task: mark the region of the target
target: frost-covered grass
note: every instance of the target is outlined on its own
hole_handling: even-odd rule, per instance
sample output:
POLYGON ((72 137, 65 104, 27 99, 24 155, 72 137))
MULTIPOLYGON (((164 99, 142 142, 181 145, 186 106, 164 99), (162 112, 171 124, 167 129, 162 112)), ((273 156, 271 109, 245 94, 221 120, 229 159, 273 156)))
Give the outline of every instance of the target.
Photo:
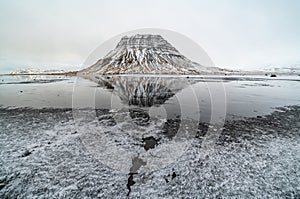
MULTIPOLYGON (((251 118, 227 121, 221 134, 216 144, 203 154, 201 144, 203 135, 194 138, 186 153, 175 162, 162 169, 148 173, 142 173, 134 175, 135 184, 131 188, 130 198, 187 198, 244 197, 274 198, 278 197, 299 198, 300 194, 300 106, 292 106, 287 108, 281 108, 269 115, 257 118, 251 118)), ((7 109, 1 108, 0 113, 0 198, 126 198, 128 175, 109 168, 91 154, 82 143, 81 137, 85 132, 76 130, 71 109, 7 109)))

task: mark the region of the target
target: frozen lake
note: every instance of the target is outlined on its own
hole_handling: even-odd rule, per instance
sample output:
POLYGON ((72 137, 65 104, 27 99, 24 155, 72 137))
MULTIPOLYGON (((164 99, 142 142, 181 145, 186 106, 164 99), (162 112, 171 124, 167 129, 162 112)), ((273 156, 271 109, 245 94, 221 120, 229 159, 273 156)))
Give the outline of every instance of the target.
POLYGON ((222 77, 210 76, 100 76, 86 77, 46 76, 0 76, 0 197, 36 197, 83 198, 103 197, 122 198, 131 197, 154 198, 181 197, 185 198, 246 197, 299 197, 300 189, 300 76, 281 76, 273 78, 264 76, 249 77, 245 76, 226 76, 222 77))

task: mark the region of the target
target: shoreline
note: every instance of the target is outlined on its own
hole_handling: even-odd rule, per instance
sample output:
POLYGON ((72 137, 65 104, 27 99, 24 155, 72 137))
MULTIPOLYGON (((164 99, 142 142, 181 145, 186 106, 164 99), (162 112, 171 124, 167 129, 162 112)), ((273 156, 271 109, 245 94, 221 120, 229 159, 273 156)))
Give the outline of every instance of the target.
POLYGON ((98 76, 150 76, 148 77, 155 76, 159 76, 163 77, 165 76, 182 77, 180 76, 187 77, 212 77, 219 76, 223 77, 242 76, 260 76, 271 77, 272 75, 276 75, 276 76, 271 78, 276 78, 277 75, 278 76, 300 76, 300 74, 296 73, 279 72, 259 71, 248 71, 234 72, 222 73, 214 72, 210 73, 204 72, 200 74, 171 74, 173 73, 167 74, 160 74, 144 73, 146 74, 140 73, 135 73, 121 74, 123 73, 115 74, 97 74, 81 73, 81 71, 66 71, 68 72, 54 73, 15 73, 17 74, 12 73, 4 74, 0 74, 0 76, 19 76, 40 75, 47 75, 52 76, 56 75, 77 76, 91 76, 89 75, 98 76))

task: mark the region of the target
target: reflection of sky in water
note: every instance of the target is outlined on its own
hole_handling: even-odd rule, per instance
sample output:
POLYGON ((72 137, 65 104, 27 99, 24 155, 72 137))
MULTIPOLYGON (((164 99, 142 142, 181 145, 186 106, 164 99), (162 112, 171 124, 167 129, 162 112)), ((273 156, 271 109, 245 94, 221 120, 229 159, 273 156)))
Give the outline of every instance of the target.
MULTIPOLYGON (((80 95, 76 95, 81 103, 78 107, 93 106, 103 109, 116 109, 132 107, 144 109, 154 115, 167 115, 169 118, 177 115, 181 108, 192 114, 200 111, 201 118, 205 121, 209 118, 211 110, 211 97, 215 100, 225 100, 215 95, 216 93, 223 92, 220 86, 220 82, 215 79, 213 81, 200 78, 191 78, 187 79, 175 78, 162 78, 158 79, 154 77, 144 78, 142 82, 138 84, 138 77, 133 80, 128 77, 123 77, 121 82, 113 79, 103 79, 107 82, 98 83, 85 79, 70 77, 36 76, 32 77, 0 76, 0 105, 7 107, 26 107, 43 108, 47 107, 64 108, 72 108, 72 98, 74 82, 80 95), (137 97, 140 93, 136 87, 145 85, 147 89, 144 92, 147 102, 141 100, 145 100, 145 96, 134 98, 134 91, 137 97), (197 96, 199 108, 195 110, 195 106, 189 101, 197 96), (213 96, 211 96, 211 91, 218 89, 213 96)), ((254 116, 269 113, 274 107, 296 104, 300 104, 300 86, 299 81, 287 77, 282 80, 278 79, 245 79, 242 81, 236 81, 240 78, 232 78, 231 81, 223 81, 226 94, 227 116, 254 116)))
POLYGON ((227 97, 227 102, 228 114, 233 114, 239 116, 255 116, 260 114, 264 114, 268 113, 276 107, 289 105, 300 104, 300 92, 298 92, 300 89, 300 81, 274 80, 267 80, 265 81, 252 81, 232 82, 225 84, 227 97))

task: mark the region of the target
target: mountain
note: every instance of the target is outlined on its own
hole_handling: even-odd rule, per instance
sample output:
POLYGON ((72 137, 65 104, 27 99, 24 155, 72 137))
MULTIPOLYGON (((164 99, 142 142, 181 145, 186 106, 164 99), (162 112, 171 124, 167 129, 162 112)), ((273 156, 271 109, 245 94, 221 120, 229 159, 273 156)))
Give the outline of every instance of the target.
POLYGON ((10 73, 10 74, 15 75, 30 74, 56 74, 65 73, 65 71, 63 70, 43 70, 31 68, 26 68, 28 69, 19 69, 10 73))
MULTIPOLYGON (((45 70, 29 68, 27 69, 19 69, 10 73, 10 75, 29 75, 61 75, 72 76, 77 75, 77 71, 71 71, 57 70, 51 69, 45 70)), ((37 77, 32 77, 35 78, 37 77)))
POLYGON ((264 71, 268 73, 281 74, 296 75, 294 74, 299 75, 300 73, 300 63, 298 62, 299 63, 285 64, 270 64, 264 67, 263 68, 264 71))
POLYGON ((215 71, 219 71, 219 69, 215 67, 204 67, 197 63, 193 62, 180 53, 180 52, 161 36, 160 35, 142 34, 144 35, 138 34, 130 37, 124 36, 113 50, 93 65, 81 71, 82 74, 200 74, 215 71))

